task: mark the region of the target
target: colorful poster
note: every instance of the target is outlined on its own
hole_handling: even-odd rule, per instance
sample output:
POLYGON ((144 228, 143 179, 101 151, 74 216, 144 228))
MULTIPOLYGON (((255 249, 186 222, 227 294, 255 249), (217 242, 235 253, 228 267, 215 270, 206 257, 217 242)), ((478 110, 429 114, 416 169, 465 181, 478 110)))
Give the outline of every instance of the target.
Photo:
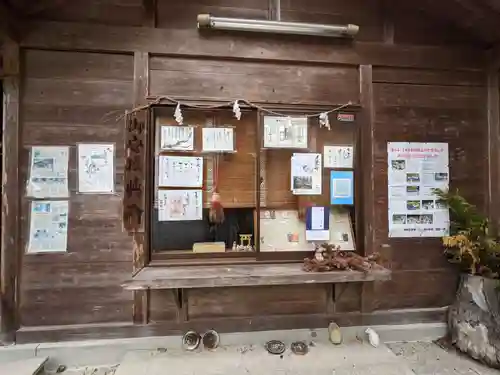
POLYGON ((324 168, 347 169, 353 169, 354 162, 353 147, 351 146, 324 146, 324 150, 323 154, 324 158, 324 168))
POLYGON ((202 212, 203 207, 202 196, 203 198, 202 190, 158 190, 158 221, 179 221, 202 220, 203 210, 202 212))
POLYGON ((202 131, 203 144, 202 149, 205 152, 234 152, 234 128, 203 128, 202 131))
POLYGON ((110 194, 114 192, 114 144, 78 144, 78 188, 80 193, 110 194))
POLYGON ((159 158, 159 174, 158 185, 161 187, 192 187, 201 188, 203 184, 203 157, 177 156, 167 156, 161 155, 159 158))
POLYGON ((38 253, 61 252, 67 252, 68 209, 69 206, 68 201, 32 201, 31 206, 30 229, 27 253, 38 253))
POLYGON ((330 190, 331 196, 330 203, 333 205, 354 205, 354 175, 353 171, 330 171, 330 190))
POLYGON ((269 116, 264 116, 264 138, 263 142, 264 148, 308 148, 308 117, 291 117, 269 116))
POLYGON ((449 234, 449 209, 433 194, 433 189, 437 188, 447 190, 449 186, 448 143, 424 143, 388 142, 388 191, 389 237, 441 237, 449 234))
POLYGON ((294 153, 291 159, 291 189, 294 195, 321 195, 322 191, 322 163, 321 154, 317 153, 294 153))
POLYGON ((65 198, 69 196, 68 183, 69 146, 37 146, 32 148, 30 163, 30 172, 27 187, 27 195, 36 198, 65 198))
POLYGON ((190 151, 194 150, 194 127, 190 126, 161 126, 160 147, 161 151, 190 151))

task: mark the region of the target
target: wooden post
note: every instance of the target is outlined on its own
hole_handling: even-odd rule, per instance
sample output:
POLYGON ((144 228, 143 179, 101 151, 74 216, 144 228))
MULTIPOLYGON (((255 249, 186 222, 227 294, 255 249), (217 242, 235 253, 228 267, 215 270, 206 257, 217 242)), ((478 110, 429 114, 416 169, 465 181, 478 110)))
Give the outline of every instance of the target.
MULTIPOLYGON (((149 93, 149 54, 144 52, 135 52, 134 57, 134 107, 147 104, 147 97, 149 93)), ((134 252, 134 267, 133 272, 135 273, 148 264, 150 250, 148 240, 148 226, 146 224, 141 232, 133 234, 134 252)), ((147 324, 149 320, 149 298, 150 294, 149 290, 134 291, 133 318, 134 323, 141 324, 147 324)), ((149 190, 149 186, 144 181, 144 188, 149 190)), ((149 134, 150 129, 146 129, 146 134, 149 134)), ((149 216, 149 210, 145 215, 149 216)), ((146 125, 150 122, 146 120, 146 125)), ((149 146, 149 142, 145 143, 149 146)))
POLYGON ((492 66, 488 72, 487 97, 488 95, 487 108, 488 130, 488 197, 487 208, 489 215, 490 225, 490 229, 493 235, 498 235, 500 216, 499 210, 500 208, 500 174, 499 170, 500 166, 500 117, 499 76, 499 71, 497 66, 492 66))
MULTIPOLYGON (((362 107, 360 126, 361 162, 361 177, 362 191, 362 203, 363 230, 361 235, 363 236, 363 248, 365 256, 374 253, 375 239, 374 229, 375 221, 375 213, 374 182, 375 174, 374 155, 375 151, 374 138, 374 132, 375 116, 373 86, 373 69, 371 65, 361 65, 359 70, 360 74, 360 99, 362 107)), ((362 312, 368 312, 372 311, 374 286, 373 282, 363 282, 361 301, 361 308, 362 312)))
POLYGON ((2 199, 1 234, 0 263, 0 295, 1 299, 0 308, 0 342, 13 342, 15 335, 15 331, 18 326, 17 311, 17 291, 19 259, 21 255, 19 239, 19 209, 20 205, 19 178, 19 45, 11 40, 5 40, 2 50, 4 71, 3 88, 3 135, 2 144, 3 148, 2 161, 2 199))

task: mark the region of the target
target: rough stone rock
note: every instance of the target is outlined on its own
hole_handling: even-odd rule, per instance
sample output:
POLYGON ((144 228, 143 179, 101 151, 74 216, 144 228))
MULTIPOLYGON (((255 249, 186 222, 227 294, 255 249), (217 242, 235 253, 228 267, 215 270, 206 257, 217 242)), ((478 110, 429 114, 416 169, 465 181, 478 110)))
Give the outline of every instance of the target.
POLYGON ((449 309, 448 323, 452 342, 461 351, 468 354, 473 358, 495 368, 500 368, 500 300, 499 281, 476 276, 464 275, 461 280, 455 303, 449 309))

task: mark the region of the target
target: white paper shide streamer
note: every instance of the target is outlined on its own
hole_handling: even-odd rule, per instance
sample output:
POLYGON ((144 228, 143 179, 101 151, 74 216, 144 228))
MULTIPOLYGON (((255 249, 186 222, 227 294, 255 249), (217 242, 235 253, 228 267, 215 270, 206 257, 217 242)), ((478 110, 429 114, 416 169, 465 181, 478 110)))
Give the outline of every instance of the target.
POLYGON ((325 127, 329 130, 331 130, 328 114, 327 112, 324 112, 319 115, 319 121, 320 127, 325 127))
POLYGON ((241 118, 241 109, 239 105, 239 101, 237 100, 236 100, 233 105, 233 112, 236 119, 240 120, 241 118))
POLYGON ((183 117, 182 112, 180 107, 180 103, 177 104, 174 114, 174 117, 176 121, 179 125, 182 125, 183 123, 183 117))

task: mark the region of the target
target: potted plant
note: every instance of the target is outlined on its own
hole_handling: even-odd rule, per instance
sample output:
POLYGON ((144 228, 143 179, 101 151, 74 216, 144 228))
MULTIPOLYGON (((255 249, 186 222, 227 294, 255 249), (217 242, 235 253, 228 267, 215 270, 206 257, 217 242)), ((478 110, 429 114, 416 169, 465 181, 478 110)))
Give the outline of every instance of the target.
POLYGON ((456 300, 449 309, 448 320, 449 331, 452 342, 459 349, 472 357, 493 367, 500 368, 500 242, 498 238, 490 233, 488 219, 478 211, 476 207, 461 196, 458 191, 452 192, 436 189, 435 193, 439 199, 449 207, 450 215, 450 234, 442 238, 446 257, 452 263, 457 264, 462 273, 456 300))

